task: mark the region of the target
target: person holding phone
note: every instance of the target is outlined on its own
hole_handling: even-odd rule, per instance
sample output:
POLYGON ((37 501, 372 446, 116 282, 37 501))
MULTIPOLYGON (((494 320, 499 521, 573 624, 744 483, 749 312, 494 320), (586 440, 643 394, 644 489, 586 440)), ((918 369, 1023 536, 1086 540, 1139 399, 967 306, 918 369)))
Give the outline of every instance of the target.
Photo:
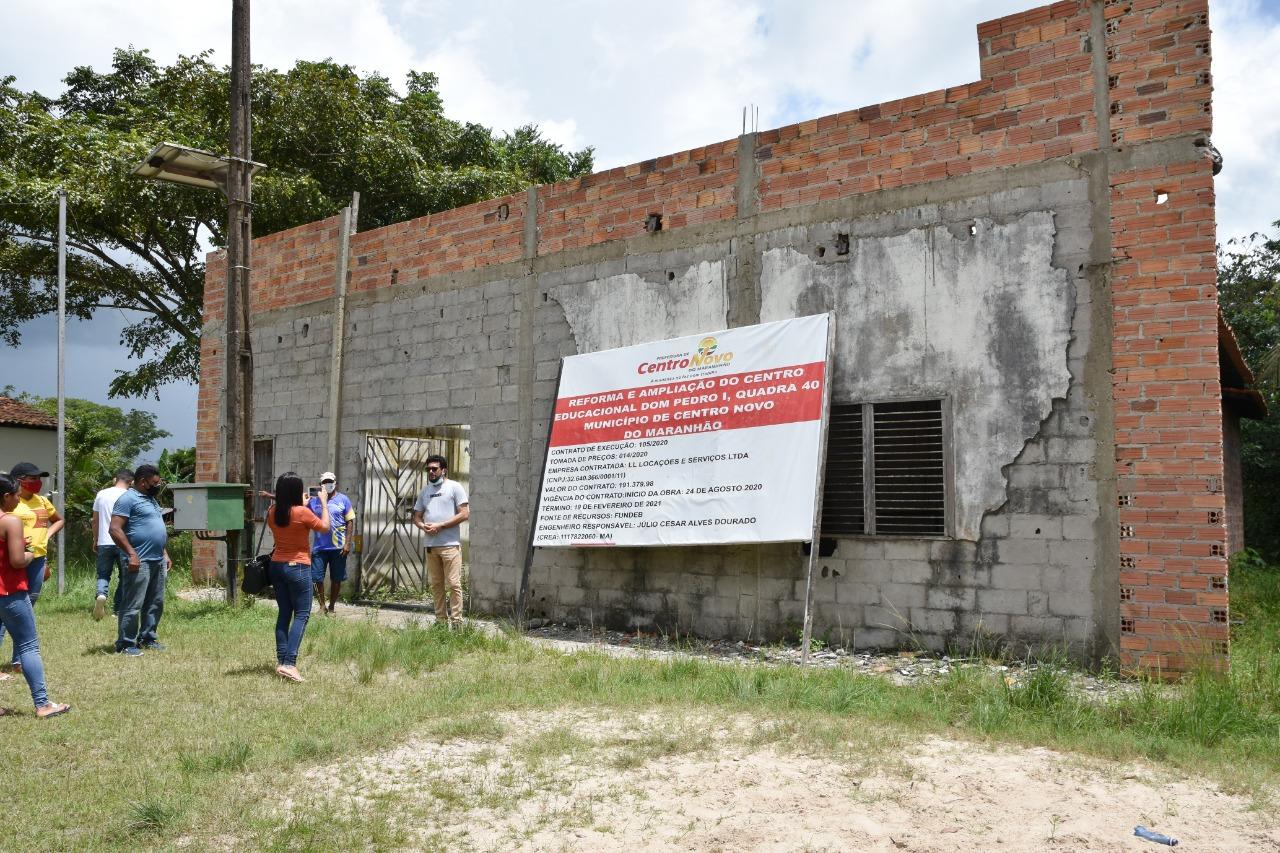
POLYGON ((277 479, 273 504, 267 510, 267 521, 275 542, 268 577, 274 588, 278 611, 275 633, 278 665, 275 673, 288 681, 305 682, 297 667, 297 658, 312 606, 311 563, 309 533, 329 531, 330 519, 327 501, 320 501, 319 517, 304 505, 302 479, 294 472, 286 472, 277 479))
POLYGON ((317 533, 313 539, 311 556, 314 593, 322 613, 333 614, 341 586, 347 577, 347 560, 351 547, 355 516, 353 504, 347 496, 337 490, 336 474, 326 471, 321 476, 321 488, 312 490, 308 506, 314 514, 319 514, 321 502, 327 502, 331 523, 330 530, 317 533), (327 610, 324 592, 324 582, 326 570, 330 577, 328 605, 327 610))

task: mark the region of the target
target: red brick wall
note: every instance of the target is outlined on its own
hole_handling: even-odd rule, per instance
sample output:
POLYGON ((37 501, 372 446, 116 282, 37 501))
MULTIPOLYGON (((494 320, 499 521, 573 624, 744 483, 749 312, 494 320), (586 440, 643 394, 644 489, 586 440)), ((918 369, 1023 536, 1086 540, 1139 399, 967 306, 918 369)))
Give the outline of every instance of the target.
MULTIPOLYGON (((1091 3, 1066 0, 978 26, 981 80, 758 133, 758 210, 769 211, 1098 150, 1100 127, 1110 122, 1110 141, 1120 146, 1209 131, 1211 126, 1207 0, 1105 0, 1103 44, 1091 32, 1091 3), (1098 51, 1105 52, 1108 114, 1095 115, 1094 66, 1098 51)), ((1121 530, 1122 661, 1172 671, 1185 668, 1206 642, 1225 641, 1225 560, 1215 552, 1225 544, 1221 410, 1217 374, 1213 185, 1208 161, 1112 174, 1114 379, 1121 530)), ((647 214, 660 213, 666 231, 735 218, 739 214, 737 140, 729 140, 537 189, 538 253, 544 255, 642 235, 647 214)), ((521 259, 527 195, 520 193, 355 235, 352 244, 352 293, 521 259)), ((327 299, 332 295, 338 224, 333 218, 254 241, 254 311, 327 299)), ((215 473, 221 357, 216 342, 203 347, 198 446, 201 477, 215 473)), ((206 318, 220 321, 223 268, 215 256, 209 266, 206 318)))
POLYGON ((770 210, 1048 159, 1097 147, 1090 56, 1083 48, 1091 19, 1087 4, 1070 0, 983 24, 978 27, 982 80, 759 133, 756 158, 761 160, 761 210, 770 210))
MULTIPOLYGON (((1114 387, 1121 565, 1121 663, 1166 671, 1183 671, 1205 657, 1223 661, 1227 643, 1226 542, 1222 414, 1218 364, 1214 190, 1211 162, 1202 161, 1111 174, 1114 387)), ((1112 137, 1119 145, 1211 130, 1207 0, 1136 0, 1106 4, 1109 91, 1112 137)))
POLYGON ((731 140, 540 188, 538 196, 539 255, 642 235, 647 214, 662 214, 662 228, 668 230, 734 218, 737 213, 736 190, 738 141, 731 140))
POLYGON ((527 194, 518 193, 422 217, 354 235, 351 246, 352 277, 348 287, 351 293, 372 290, 400 281, 460 272, 519 260, 522 256, 527 194), (504 205, 506 219, 499 214, 504 205))
POLYGON ((1112 138, 1116 143, 1131 144, 1149 140, 1211 130, 1210 34, 1208 23, 1208 0, 1107 0, 1104 13, 1107 20, 1108 77, 1112 138))

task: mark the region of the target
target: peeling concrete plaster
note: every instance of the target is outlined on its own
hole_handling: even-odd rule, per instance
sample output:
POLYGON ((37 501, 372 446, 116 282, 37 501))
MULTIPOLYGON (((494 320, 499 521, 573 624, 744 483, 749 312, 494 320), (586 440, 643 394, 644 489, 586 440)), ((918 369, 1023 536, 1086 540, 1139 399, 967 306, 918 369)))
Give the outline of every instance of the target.
POLYGON ((953 455, 955 468, 955 537, 977 541, 983 514, 1001 507, 1007 497, 1003 467, 1013 461, 1050 413, 1053 398, 1066 396, 1070 379, 1067 360, 1075 293, 1067 271, 1052 267, 1055 228, 1051 212, 1031 212, 1000 223, 985 218, 954 225, 940 225, 886 237, 855 238, 845 259, 821 262, 788 246, 764 252, 761 277, 761 322, 835 311, 837 356, 833 392, 836 400, 851 401, 941 395, 951 398, 953 455))
POLYGON ((549 296, 562 306, 579 354, 722 329, 727 326, 724 263, 720 261, 704 261, 690 267, 672 281, 650 281, 634 273, 625 273, 583 283, 561 285, 548 289, 549 296))

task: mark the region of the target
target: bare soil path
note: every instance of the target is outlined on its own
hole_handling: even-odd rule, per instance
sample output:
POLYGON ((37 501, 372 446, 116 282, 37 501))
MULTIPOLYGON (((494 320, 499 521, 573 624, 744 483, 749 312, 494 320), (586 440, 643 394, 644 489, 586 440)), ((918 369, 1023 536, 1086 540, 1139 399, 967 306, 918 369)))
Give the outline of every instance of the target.
MULTIPOLYGON (((286 795, 264 803, 285 819, 332 812, 388 814, 413 840, 412 849, 499 851, 913 851, 923 853, 988 850, 1156 851, 1164 848, 1132 836, 1138 823, 1175 837, 1187 851, 1280 851, 1280 825, 1266 795, 1252 798, 1222 791, 1216 784, 1140 764, 1122 764, 1039 748, 1012 747, 867 727, 855 740, 819 745, 797 729, 803 721, 697 711, 607 711, 588 708, 453 720, 383 751, 310 767, 286 795)), ((589 650, 617 656, 668 657, 691 653, 688 648, 664 648, 653 638, 602 635, 554 626, 529 640, 568 654, 589 650)), ((1000 665, 885 655, 828 654, 813 665, 847 667, 908 683, 957 665, 1000 665)), ((434 621, 428 613, 340 605, 337 618, 371 620, 390 626, 434 621)), ((697 656, 778 665, 789 652, 733 647, 692 647, 697 656)), ((1115 688, 1082 677, 1077 686, 1104 694, 1115 688)), ((482 630, 501 631, 496 623, 475 621, 482 630)))
POLYGON ((911 743, 888 743, 821 756, 794 751, 785 740, 761 743, 760 721, 741 718, 710 719, 648 713, 621 717, 582 712, 502 717, 503 737, 410 740, 391 750, 312 769, 292 800, 315 805, 318 796, 340 808, 376 802, 404 818, 427 846, 447 839, 450 849, 490 851, 915 851, 922 853, 989 850, 1155 851, 1163 848, 1132 836, 1134 825, 1143 824, 1178 838, 1181 849, 1212 851, 1280 851, 1280 828, 1268 813, 1252 810, 1250 801, 1197 781, 1178 779, 1148 767, 1085 760, 1045 749, 999 748, 934 737, 911 743))

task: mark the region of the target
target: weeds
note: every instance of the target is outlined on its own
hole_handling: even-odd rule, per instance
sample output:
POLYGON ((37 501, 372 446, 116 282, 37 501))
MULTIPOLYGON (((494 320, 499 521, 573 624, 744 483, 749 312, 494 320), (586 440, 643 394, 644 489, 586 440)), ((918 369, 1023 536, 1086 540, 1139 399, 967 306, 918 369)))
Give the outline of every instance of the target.
POLYGON ((393 631, 380 628, 371 622, 335 624, 322 622, 321 630, 312 641, 312 649, 323 660, 344 664, 354 669, 359 684, 369 684, 378 675, 393 667, 411 677, 432 672, 452 662, 460 655, 482 650, 498 653, 510 646, 511 640, 503 635, 491 636, 471 626, 452 631, 442 625, 432 625, 429 629, 413 623, 393 631))
POLYGON ((475 742, 493 742, 501 740, 507 734, 507 728, 502 722, 487 714, 445 719, 433 725, 429 730, 430 736, 440 741, 463 740, 475 742))
POLYGON ((322 740, 312 736, 303 736, 290 742, 288 749, 290 757, 301 760, 315 760, 329 757, 335 753, 336 747, 331 742, 322 740))
POLYGON ((190 752, 179 753, 179 766, 185 775, 210 775, 223 772, 232 772, 244 769, 252 752, 251 746, 243 741, 235 740, 222 747, 206 753, 190 752))
POLYGON ((184 810, 181 804, 160 796, 151 796, 130 805, 127 826, 128 832, 134 835, 153 835, 168 831, 176 825, 184 810))
MULTIPOLYGON (((0 848, 102 849, 128 836, 166 836, 193 847, 432 847, 432 826, 411 829, 374 809, 294 804, 285 817, 258 814, 260 801, 285 789, 302 764, 367 754, 414 735, 484 744, 485 765, 515 759, 461 794, 467 803, 507 804, 555 781, 557 767, 595 762, 623 771, 723 744, 707 730, 720 718, 744 719, 750 728, 735 742, 892 766, 904 744, 924 733, 961 733, 1005 742, 1036 744, 1118 759, 1147 758, 1186 772, 1211 774, 1239 793, 1269 790, 1280 776, 1280 592, 1275 569, 1248 564, 1232 567, 1233 656, 1231 672, 1196 671, 1179 686, 1147 681, 1104 701, 1086 700, 1070 687, 1071 673, 1061 660, 1044 659, 1014 683, 985 666, 958 666, 941 679, 909 687, 845 669, 737 665, 684 657, 655 660, 551 652, 513 635, 412 625, 398 630, 343 620, 312 620, 302 657, 307 685, 284 685, 272 678, 274 608, 171 599, 162 629, 171 651, 129 662, 95 652, 112 638, 112 628, 88 619, 94 591, 88 567, 69 572, 67 596, 44 596, 37 607, 51 692, 76 706, 75 713, 48 724, 17 716, 8 725, 24 749, 12 751, 7 798, 14 813, 38 813, 47 799, 48 775, 60 768, 61 806, 34 828, 0 827, 0 848), (508 717, 583 707, 601 715, 657 714, 669 727, 593 743, 569 724, 528 734, 508 717), (120 816, 117 836, 93 834, 103 814, 120 816), (139 714, 144 704, 166 713, 139 714)), ((979 638, 979 654, 1000 653, 988 639, 979 638)))

